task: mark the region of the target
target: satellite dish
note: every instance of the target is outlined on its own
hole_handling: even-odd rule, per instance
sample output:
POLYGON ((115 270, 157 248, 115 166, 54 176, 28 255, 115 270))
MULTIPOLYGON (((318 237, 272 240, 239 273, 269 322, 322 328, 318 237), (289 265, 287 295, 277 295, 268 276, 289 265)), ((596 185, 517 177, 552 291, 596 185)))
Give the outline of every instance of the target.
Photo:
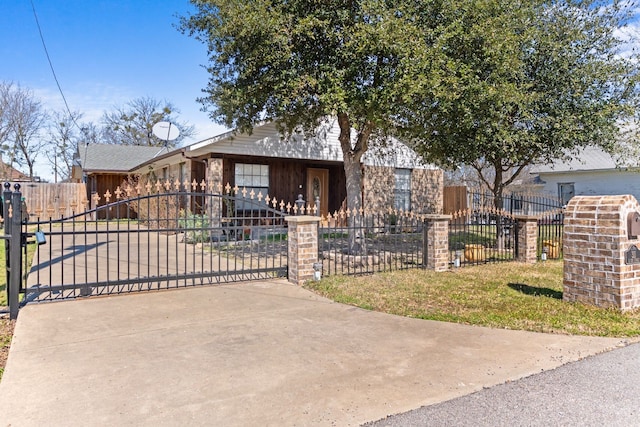
POLYGON ((162 121, 153 125, 152 130, 153 134, 160 139, 166 141, 171 141, 175 139, 179 136, 180 132, 177 126, 169 122, 162 121))

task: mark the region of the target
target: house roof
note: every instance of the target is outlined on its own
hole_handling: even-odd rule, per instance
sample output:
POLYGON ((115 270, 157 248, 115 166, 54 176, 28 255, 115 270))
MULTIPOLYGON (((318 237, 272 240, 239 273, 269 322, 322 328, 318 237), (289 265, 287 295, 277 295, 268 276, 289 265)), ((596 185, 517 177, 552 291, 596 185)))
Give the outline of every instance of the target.
MULTIPOLYGON (((336 119, 328 119, 317 128, 314 136, 306 137, 302 134, 294 134, 285 139, 273 122, 266 123, 256 127, 251 134, 229 132, 201 141, 184 148, 185 157, 195 157, 209 153, 243 155, 278 158, 342 162, 343 155, 340 143, 338 138, 340 130, 336 119)), ((399 140, 391 138, 382 144, 371 143, 369 149, 363 159, 363 164, 382 166, 394 166, 400 168, 435 168, 434 166, 425 164, 417 154, 399 140)), ((354 131, 352 139, 357 138, 354 131)))
POLYGON ((166 153, 168 150, 163 147, 135 146, 125 145, 103 144, 89 144, 80 148, 80 162, 85 172, 128 172, 137 166, 150 160, 159 155, 166 153))
POLYGON ((623 163, 618 162, 608 153, 598 147, 590 146, 584 148, 579 154, 572 159, 567 161, 558 160, 551 164, 547 165, 534 165, 531 169, 531 173, 536 173, 540 174, 549 173, 560 173, 576 171, 592 171, 609 170, 628 166, 623 163))
POLYGON ((29 180, 29 176, 8 165, 1 160, 0 161, 0 181, 4 182, 5 181, 22 181, 29 180))

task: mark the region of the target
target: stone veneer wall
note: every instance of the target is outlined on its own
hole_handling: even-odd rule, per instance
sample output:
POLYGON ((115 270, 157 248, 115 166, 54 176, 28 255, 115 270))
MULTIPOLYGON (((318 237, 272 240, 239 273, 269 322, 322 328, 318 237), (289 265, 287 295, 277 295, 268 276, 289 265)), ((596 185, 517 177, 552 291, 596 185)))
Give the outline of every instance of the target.
POLYGON ((531 216, 515 216, 516 221, 518 222, 517 231, 518 234, 517 239, 518 244, 517 253, 517 261, 527 263, 537 263, 537 236, 538 232, 537 223, 537 217, 531 216))
POLYGON ((625 265, 625 254, 632 245, 640 246, 640 242, 637 238, 629 239, 627 229, 627 215, 631 212, 639 212, 640 208, 636 199, 630 195, 616 196, 578 196, 571 199, 565 211, 564 235, 563 242, 564 264, 563 299, 567 301, 578 301, 602 307, 613 307, 623 310, 628 310, 640 306, 640 264, 625 265))
POLYGON ((369 211, 373 212, 386 211, 390 208, 394 208, 394 197, 395 179, 394 168, 381 166, 365 166, 364 170, 363 185, 364 189, 363 200, 364 208, 369 211))
POLYGON ((318 262, 318 224, 321 218, 314 216, 310 216, 302 215, 300 216, 288 216, 284 218, 288 225, 288 278, 289 282, 300 285, 314 277, 314 270, 313 265, 318 262))
MULTIPOLYGON (((414 213, 442 213, 443 207, 443 170, 413 169, 411 175, 411 208, 414 213)), ((364 208, 371 211, 382 209, 394 208, 395 168, 382 166, 365 166, 363 183, 364 189, 364 208)))
POLYGON ((413 169, 411 177, 411 203, 414 212, 418 213, 439 214, 443 213, 444 176, 442 170, 438 169, 434 170, 428 169, 413 169))

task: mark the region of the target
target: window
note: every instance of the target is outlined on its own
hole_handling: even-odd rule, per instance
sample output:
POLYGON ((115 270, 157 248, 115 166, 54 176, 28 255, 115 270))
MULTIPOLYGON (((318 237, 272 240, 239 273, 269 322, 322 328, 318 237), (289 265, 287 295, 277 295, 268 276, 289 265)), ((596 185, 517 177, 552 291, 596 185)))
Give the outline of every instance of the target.
POLYGON ((563 205, 566 205, 569 201, 575 194, 574 183, 558 183, 558 187, 559 197, 563 205))
POLYGON ((407 212, 411 210, 411 170, 407 169, 395 169, 395 187, 394 191, 395 197, 395 208, 399 210, 403 210, 407 212))
POLYGON ((510 196, 511 202, 511 211, 519 211, 523 209, 523 196, 519 195, 512 195, 510 196))
MULTIPOLYGON (((263 197, 267 195, 269 191, 269 165, 244 164, 238 163, 235 166, 235 183, 241 192, 244 187, 247 191, 247 199, 251 200, 249 195, 253 189, 255 194, 254 198, 257 202, 257 195, 261 192, 263 197)), ((245 210, 252 209, 252 205, 250 201, 243 202, 237 201, 236 204, 236 210, 245 210)), ((242 197, 240 193, 238 197, 242 197)))

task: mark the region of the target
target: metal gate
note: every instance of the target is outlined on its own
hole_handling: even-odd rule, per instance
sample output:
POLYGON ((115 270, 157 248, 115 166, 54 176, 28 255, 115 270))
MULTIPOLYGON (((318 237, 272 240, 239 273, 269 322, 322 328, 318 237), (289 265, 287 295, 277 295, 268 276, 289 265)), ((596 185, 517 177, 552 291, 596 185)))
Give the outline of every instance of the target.
MULTIPOLYGON (((24 207, 7 204, 11 217, 20 216, 20 245, 25 248, 21 255, 26 254, 27 242, 38 242, 31 267, 20 286, 26 302, 74 298, 81 296, 104 295, 283 277, 287 274, 287 231, 285 206, 266 196, 230 188, 227 195, 208 192, 205 184, 172 183, 167 181, 153 185, 119 188, 113 194, 93 195, 92 201, 103 205, 66 218, 51 219, 54 212, 48 212, 49 220, 40 219, 45 212, 31 212, 34 222, 16 211, 24 207)), ((4 200, 20 200, 18 185, 12 193, 5 185, 4 200)), ((10 243, 16 241, 5 236, 10 243)))

